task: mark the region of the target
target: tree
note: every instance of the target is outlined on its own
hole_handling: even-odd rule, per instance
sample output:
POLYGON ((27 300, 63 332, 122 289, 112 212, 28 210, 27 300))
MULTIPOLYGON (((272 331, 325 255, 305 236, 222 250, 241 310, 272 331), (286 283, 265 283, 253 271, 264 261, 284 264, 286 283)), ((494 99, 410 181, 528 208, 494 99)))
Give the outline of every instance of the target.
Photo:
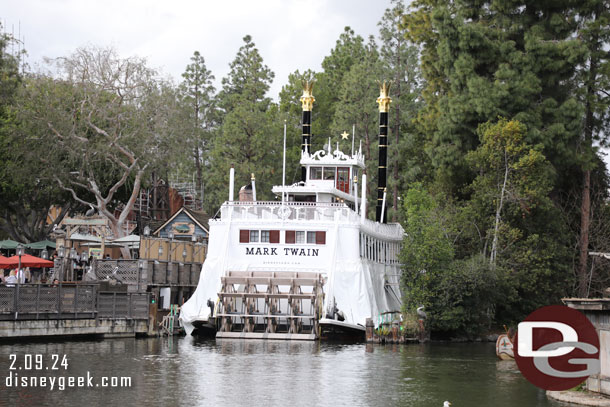
POLYGON ((465 159, 480 173, 472 184, 473 193, 494 206, 489 259, 490 265, 494 267, 497 259, 500 229, 503 223, 503 214, 507 210, 506 205, 511 204, 516 205, 524 217, 530 214, 542 201, 546 201, 551 188, 548 177, 549 173, 546 160, 541 151, 541 146, 530 146, 524 142, 525 127, 516 121, 501 119, 497 124, 487 123, 480 128, 481 144, 475 151, 469 153, 465 159))
POLYGON ((48 146, 44 141, 44 134, 48 131, 48 127, 24 114, 25 109, 40 109, 31 103, 30 90, 33 79, 27 77, 18 89, 8 110, 11 119, 2 126, 1 154, 5 156, 0 167, 0 193, 2 197, 2 229, 15 240, 23 242, 39 241, 47 238, 53 228, 76 206, 69 198, 66 193, 58 189, 53 179, 54 165, 49 165, 48 146), (61 207, 58 217, 46 223, 52 206, 61 207))
POLYGON ((316 76, 317 81, 316 88, 316 104, 317 108, 314 109, 312 119, 312 143, 315 150, 321 147, 326 141, 325 136, 330 135, 331 128, 344 77, 354 65, 364 60, 365 48, 364 40, 360 35, 356 35, 354 31, 349 27, 345 27, 330 54, 323 59, 322 64, 323 71, 316 76), (315 135, 323 135, 324 137, 315 138, 315 135))
MULTIPOLYGON (((303 81, 314 81, 314 94, 316 89, 315 84, 316 73, 310 70, 308 70, 302 73, 298 70, 293 73, 289 74, 287 84, 283 86, 279 94, 279 107, 280 113, 286 121, 287 128, 286 177, 286 183, 291 184, 300 181, 300 169, 299 164, 301 156, 302 130, 301 124, 302 114, 302 106, 300 100, 303 93, 303 81)), ((316 103, 314 103, 314 113, 317 109, 316 103)))
POLYGON ((0 219, 0 227, 4 233, 13 239, 23 242, 37 241, 46 238, 54 225, 61 221, 70 208, 70 204, 49 182, 45 166, 41 159, 41 151, 35 148, 39 143, 39 136, 42 129, 35 123, 22 119, 18 107, 27 103, 24 74, 19 72, 22 53, 12 54, 7 49, 18 41, 6 33, 0 36, 0 219), (50 207, 64 202, 60 216, 47 225, 47 217, 50 207))
POLYGON ((331 134, 337 135, 344 131, 350 131, 354 125, 356 133, 356 147, 362 141, 366 165, 368 169, 367 184, 368 209, 374 212, 377 196, 369 191, 376 191, 377 178, 376 169, 377 148, 378 122, 379 113, 375 101, 379 95, 379 88, 378 83, 383 74, 377 47, 373 37, 371 36, 360 61, 355 61, 353 66, 344 75, 340 86, 331 129, 331 134))
POLYGON ((582 143, 580 147, 583 158, 582 171, 582 186, 580 212, 579 252, 577 269, 578 283, 578 296, 585 297, 588 293, 588 284, 587 280, 590 236, 591 208, 591 171, 597 163, 594 142, 605 141, 610 129, 610 91, 610 59, 608 55, 607 48, 610 41, 610 11, 605 1, 589 1, 581 3, 578 8, 579 18, 578 38, 587 50, 587 57, 579 67, 580 89, 579 93, 584 109, 582 132, 582 143))
POLYGON ((391 189, 392 208, 390 212, 394 222, 399 214, 399 193, 404 190, 409 182, 414 182, 426 161, 420 159, 424 143, 414 130, 412 123, 421 105, 420 99, 421 91, 418 55, 418 49, 406 39, 406 29, 401 24, 406 8, 403 0, 392 0, 391 7, 387 9, 378 25, 380 29, 380 54, 384 69, 383 77, 392 80, 392 85, 390 89, 392 100, 392 110, 390 127, 393 140, 389 147, 389 167, 393 173, 388 181, 388 185, 391 189))
POLYGON ((203 167, 208 158, 211 145, 212 133, 216 125, 216 115, 214 101, 215 88, 212 84, 214 76, 206 67, 204 57, 196 50, 191 58, 191 62, 182 75, 184 79, 180 88, 186 119, 185 140, 189 150, 191 151, 196 173, 197 188, 203 193, 203 167))
POLYGON ((271 199, 271 183, 282 179, 280 167, 282 150, 282 121, 277 108, 266 95, 274 75, 265 64, 251 37, 245 35, 244 43, 230 65, 231 69, 227 76, 222 80, 223 88, 219 95, 219 105, 224 111, 224 116, 213 146, 208 184, 211 186, 213 196, 208 195, 212 202, 212 206, 217 207, 225 200, 230 166, 235 165, 237 187, 250 182, 252 172, 257 178, 257 196, 261 199, 271 199))
POLYGON ((488 329, 493 319, 496 305, 505 295, 503 275, 497 270, 490 270, 487 264, 479 254, 463 259, 455 259, 456 249, 454 243, 459 233, 458 224, 455 220, 455 209, 450 201, 440 205, 438 199, 426 190, 421 183, 413 183, 405 195, 404 210, 405 238, 400 256, 403 267, 402 281, 404 306, 405 311, 413 311, 420 306, 424 306, 429 318, 428 325, 435 333, 443 335, 465 335, 473 337, 484 329, 488 329))
POLYGON ((231 109, 244 102, 269 104, 271 100, 265 97, 265 96, 274 77, 274 73, 264 64, 263 59, 258 50, 250 35, 246 35, 243 39, 244 43, 240 48, 235 58, 230 64, 230 71, 226 77, 222 79, 222 84, 223 88, 219 95, 220 107, 224 109, 225 113, 230 113, 231 109))
MULTIPOLYGON (((575 153, 582 109, 573 95, 575 67, 583 55, 582 47, 572 35, 574 26, 573 11, 569 1, 521 4, 507 1, 440 3, 430 0, 421 0, 414 3, 415 10, 405 17, 409 37, 422 46, 422 73, 426 81, 423 95, 427 103, 419 118, 419 132, 429 136, 428 153, 438 174, 437 179, 443 182, 454 192, 459 191, 473 176, 464 160, 465 153, 475 149, 479 142, 476 131, 480 123, 495 120, 498 116, 514 118, 527 126, 526 140, 533 144, 543 143, 545 157, 556 167, 558 174, 568 170, 579 161, 575 153)), ((565 179, 557 177, 557 187, 566 190, 565 179)))
MULTIPOLYGON (((79 48, 73 55, 55 61, 60 75, 59 79, 43 77, 33 83, 31 91, 32 106, 43 107, 29 110, 30 117, 48 126, 46 145, 51 147, 50 156, 60 158, 55 164, 54 179, 62 189, 69 192, 74 200, 85 206, 93 208, 108 220, 110 229, 115 237, 123 236, 127 231, 124 227, 140 191, 140 187, 147 170, 152 168, 163 153, 163 146, 172 136, 171 129, 167 128, 169 112, 166 108, 168 100, 165 93, 169 90, 142 59, 134 58, 120 59, 113 49, 79 48), (120 193, 125 193, 125 199, 120 199, 120 193)), ((171 93, 170 100, 175 100, 175 94, 171 93)))

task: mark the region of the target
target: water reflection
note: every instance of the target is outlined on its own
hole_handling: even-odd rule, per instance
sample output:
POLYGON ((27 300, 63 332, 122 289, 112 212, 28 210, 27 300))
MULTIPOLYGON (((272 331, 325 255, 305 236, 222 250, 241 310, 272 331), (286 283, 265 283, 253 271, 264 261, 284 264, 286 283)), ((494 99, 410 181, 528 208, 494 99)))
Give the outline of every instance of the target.
POLYGON ((184 338, 124 339, 82 342, 33 343, 0 345, 0 405, 36 406, 79 405, 174 405, 257 406, 261 405, 316 406, 408 406, 439 407, 447 399, 455 406, 504 406, 533 407, 559 406, 548 401, 544 393, 525 381, 514 363, 496 361, 493 344, 435 344, 402 346, 396 345, 328 345, 315 342, 255 341, 230 340, 213 341, 184 338), (13 352, 21 357, 25 354, 66 354, 69 359, 68 372, 27 371, 23 374, 55 376, 63 375, 124 376, 132 377, 132 388, 111 389, 93 388, 71 388, 61 391, 38 388, 6 388, 3 378, 9 373, 9 356, 13 352))

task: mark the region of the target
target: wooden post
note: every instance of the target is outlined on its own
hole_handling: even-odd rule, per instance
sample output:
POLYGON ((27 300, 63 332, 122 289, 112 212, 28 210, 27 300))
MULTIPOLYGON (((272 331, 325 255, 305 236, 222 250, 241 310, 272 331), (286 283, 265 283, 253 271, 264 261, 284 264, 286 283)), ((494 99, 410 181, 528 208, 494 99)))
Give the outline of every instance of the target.
POLYGON ((37 284, 36 304, 36 319, 39 319, 39 312, 40 304, 39 306, 40 290, 40 284, 37 284))
POLYGON ((77 319, 78 313, 78 284, 75 284, 74 299, 74 313, 75 319, 77 319))
POLYGON ((367 318, 365 323, 366 327, 365 326, 366 337, 366 341, 368 342, 372 342, 374 337, 374 324, 372 318, 367 318))
POLYGON ((61 311, 62 311, 61 307, 62 295, 61 291, 62 287, 62 281, 60 281, 58 286, 57 289, 58 296, 57 294, 58 302, 57 306, 58 314, 58 319, 62 318, 61 317, 61 311))

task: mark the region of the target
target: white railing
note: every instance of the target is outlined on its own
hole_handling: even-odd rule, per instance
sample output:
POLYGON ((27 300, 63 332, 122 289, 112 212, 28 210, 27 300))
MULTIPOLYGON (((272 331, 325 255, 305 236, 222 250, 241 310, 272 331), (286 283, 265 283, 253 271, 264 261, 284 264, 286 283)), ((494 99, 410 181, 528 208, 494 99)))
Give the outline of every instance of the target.
POLYGON ((222 220, 226 220, 271 221, 310 221, 333 222, 360 224, 363 232, 385 239, 403 239, 403 229, 397 224, 382 224, 366 219, 361 224, 361 217, 344 203, 298 202, 288 202, 284 203, 273 201, 261 201, 253 202, 236 201, 223 203, 220 212, 222 220))
POLYGON ((328 222, 343 221, 355 221, 358 217, 347 205, 340 203, 291 202, 282 204, 281 202, 262 202, 234 202, 222 204, 221 213, 221 219, 225 220, 230 218, 234 220, 239 219, 247 220, 274 221, 280 220, 287 221, 324 221, 328 222))
POLYGON ((363 232, 373 235, 379 236, 383 236, 387 238, 399 239, 403 238, 404 231, 400 225, 396 223, 384 224, 367 219, 361 224, 363 232))

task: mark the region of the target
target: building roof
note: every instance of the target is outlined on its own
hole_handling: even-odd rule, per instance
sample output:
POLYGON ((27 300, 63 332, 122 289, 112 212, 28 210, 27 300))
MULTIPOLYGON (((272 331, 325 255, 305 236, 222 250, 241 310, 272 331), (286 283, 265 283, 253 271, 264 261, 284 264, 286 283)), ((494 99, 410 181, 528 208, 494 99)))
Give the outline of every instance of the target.
POLYGON ((187 208, 183 206, 180 209, 170 216, 170 218, 161 225, 156 228, 152 234, 154 235, 158 233, 174 220, 179 214, 184 213, 196 223, 200 227, 207 233, 209 233, 209 223, 208 225, 209 216, 203 211, 198 211, 187 208))

